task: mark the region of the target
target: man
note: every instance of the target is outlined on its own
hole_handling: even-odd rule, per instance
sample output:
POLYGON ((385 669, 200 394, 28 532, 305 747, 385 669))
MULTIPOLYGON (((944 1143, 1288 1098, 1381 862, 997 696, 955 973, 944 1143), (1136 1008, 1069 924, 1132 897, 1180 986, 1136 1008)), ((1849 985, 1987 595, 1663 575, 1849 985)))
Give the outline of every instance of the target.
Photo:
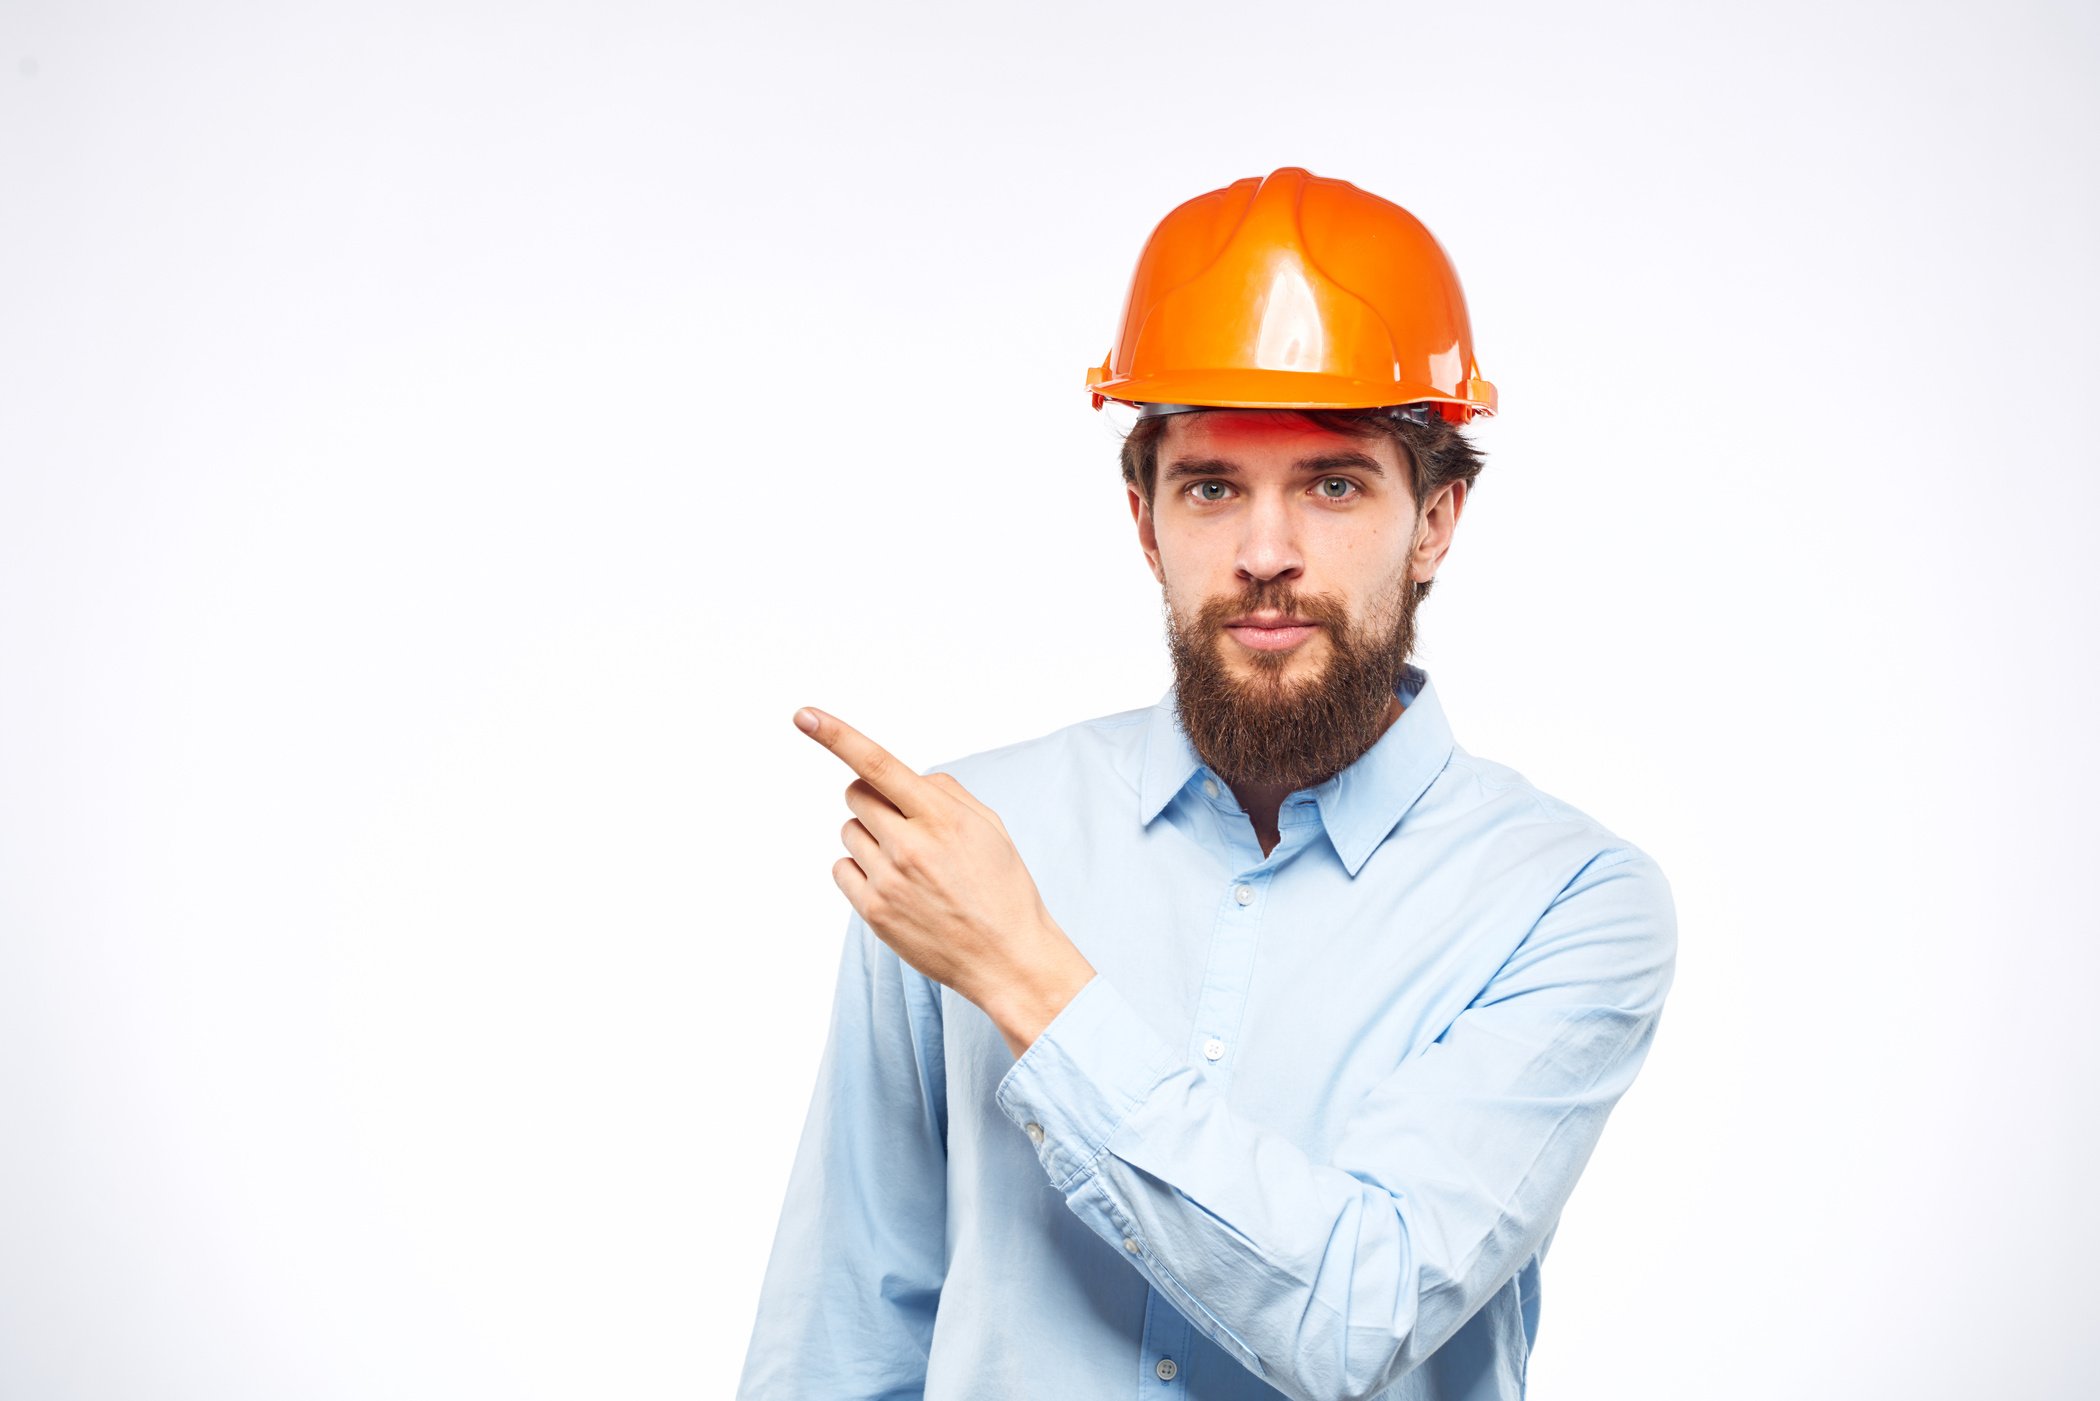
POLYGON ((1141 408, 1122 453, 1126 492, 1146 561, 1163 589, 1175 683, 1158 702, 916 773, 838 718, 806 709, 796 719, 856 772, 835 878, 852 907, 822 1067, 789 1183, 738 1395, 750 1400, 863 1398, 1520 1398, 1540 1315, 1540 1264, 1575 1181, 1651 1045, 1675 962, 1669 886, 1646 854, 1512 771, 1457 746, 1426 672, 1410 663, 1416 608, 1446 555, 1480 461, 1459 425, 1496 404, 1474 365, 1463 299, 1443 250, 1407 212, 1350 185, 1287 168, 1187 201, 1164 220, 1141 256, 1116 345, 1089 388, 1141 408))

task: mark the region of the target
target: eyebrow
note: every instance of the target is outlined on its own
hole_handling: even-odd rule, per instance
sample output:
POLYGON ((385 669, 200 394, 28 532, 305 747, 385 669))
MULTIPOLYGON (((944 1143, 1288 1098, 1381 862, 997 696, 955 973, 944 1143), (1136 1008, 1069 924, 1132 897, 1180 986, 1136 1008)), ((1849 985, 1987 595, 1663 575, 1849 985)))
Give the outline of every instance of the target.
MULTIPOLYGON (((1362 452, 1346 452, 1301 459, 1293 467, 1298 474, 1324 473, 1340 470, 1357 470, 1382 480, 1386 475, 1385 468, 1374 458, 1362 452)), ((1201 476, 1237 476, 1240 470, 1235 463, 1223 458, 1183 458, 1175 461, 1164 470, 1161 480, 1166 483, 1201 476)))

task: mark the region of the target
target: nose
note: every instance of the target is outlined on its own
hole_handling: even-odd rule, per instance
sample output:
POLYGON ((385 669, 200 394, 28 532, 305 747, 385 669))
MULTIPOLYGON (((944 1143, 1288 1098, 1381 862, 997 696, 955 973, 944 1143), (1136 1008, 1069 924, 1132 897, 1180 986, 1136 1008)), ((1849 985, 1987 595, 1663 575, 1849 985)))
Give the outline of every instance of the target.
POLYGON ((1243 533, 1238 543, 1237 572, 1243 580, 1265 583, 1275 579, 1295 579, 1303 574, 1302 554, 1297 538, 1295 514, 1288 503, 1275 494, 1257 494, 1248 509, 1241 513, 1243 533))

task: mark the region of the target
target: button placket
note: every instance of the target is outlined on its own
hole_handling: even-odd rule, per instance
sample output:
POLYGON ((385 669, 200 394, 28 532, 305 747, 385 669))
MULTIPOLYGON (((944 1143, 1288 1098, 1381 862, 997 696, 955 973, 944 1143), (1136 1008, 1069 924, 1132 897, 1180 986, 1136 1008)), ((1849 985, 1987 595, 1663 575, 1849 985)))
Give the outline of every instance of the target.
POLYGON ((1155 1289, 1147 1289, 1145 1317, 1138 1356, 1139 1395, 1169 1399, 1186 1393, 1186 1379, 1177 1380, 1183 1369, 1182 1362, 1195 1342, 1195 1332, 1185 1317, 1155 1289))
POLYGON ((1231 877, 1215 925, 1211 952, 1200 987, 1188 1052, 1189 1059, 1222 1089, 1230 1083, 1230 1038, 1237 1035, 1249 993, 1265 903, 1261 897, 1271 881, 1269 872, 1257 872, 1231 877))

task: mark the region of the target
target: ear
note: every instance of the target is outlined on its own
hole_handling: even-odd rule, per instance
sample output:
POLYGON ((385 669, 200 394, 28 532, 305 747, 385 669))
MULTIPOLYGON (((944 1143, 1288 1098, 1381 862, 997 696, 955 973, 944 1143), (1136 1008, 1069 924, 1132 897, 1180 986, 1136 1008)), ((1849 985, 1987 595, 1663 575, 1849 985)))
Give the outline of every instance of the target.
POLYGON ((1432 495, 1417 527, 1416 541, 1410 556, 1409 577, 1418 583, 1432 580, 1451 546, 1466 497, 1466 485, 1461 480, 1445 483, 1432 495))
POLYGON ((1152 512, 1138 488, 1125 482, 1129 506, 1136 524, 1141 548, 1156 580, 1163 586, 1165 582, 1155 530, 1152 512))

